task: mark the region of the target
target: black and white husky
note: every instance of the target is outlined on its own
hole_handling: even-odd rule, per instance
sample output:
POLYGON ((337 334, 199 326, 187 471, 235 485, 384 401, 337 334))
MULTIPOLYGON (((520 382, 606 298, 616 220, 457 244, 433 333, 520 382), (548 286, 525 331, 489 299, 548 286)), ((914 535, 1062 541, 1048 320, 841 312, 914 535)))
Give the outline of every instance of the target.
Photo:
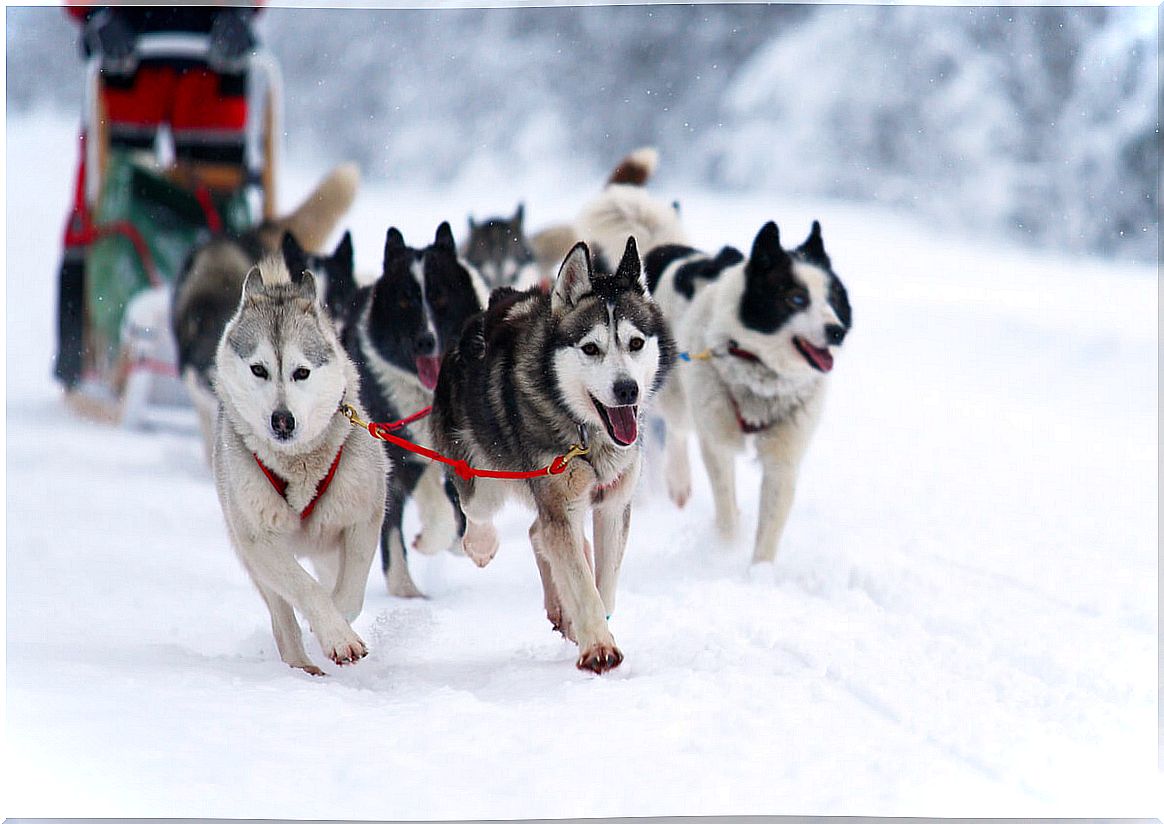
POLYGON ((580 646, 577 667, 603 673, 623 661, 606 621, 614 609, 616 584, 628 534, 632 496, 641 467, 640 421, 650 397, 667 375, 676 354, 663 314, 647 294, 636 244, 630 239, 615 273, 594 272, 588 246, 579 242, 565 258, 550 295, 536 288, 521 292, 503 289, 493 293, 488 309, 468 322, 457 347, 447 354, 437 386, 433 414, 433 439, 438 450, 478 468, 518 471, 546 466, 578 441, 589 445, 589 453, 572 461, 563 473, 523 481, 455 478, 461 506, 468 522, 463 540, 464 551, 481 567, 495 555, 499 539, 491 519, 506 498, 513 497, 532 505, 538 514, 529 532, 541 576, 547 614, 553 626, 580 646), (584 517, 593 510, 594 553, 584 535, 584 517))
POLYGON ((357 372, 317 303, 315 280, 308 272, 293 283, 282 259, 269 255, 246 277, 234 316, 229 319, 215 356, 214 384, 219 402, 213 457, 214 478, 232 544, 268 608, 278 652, 285 663, 313 674, 323 674, 305 653, 296 611, 305 616, 325 655, 337 664, 354 663, 368 652, 350 623, 360 613, 383 516, 387 470, 384 453, 366 433, 352 426, 339 407, 347 402, 359 409, 357 372), (298 557, 310 557, 319 579, 300 566, 298 557))
POLYGON ((684 365, 662 393, 659 406, 666 423, 666 474, 670 497, 681 507, 690 495, 691 484, 687 453, 688 434, 694 427, 714 495, 717 528, 724 539, 733 539, 739 517, 735 499, 734 458, 752 437, 763 468, 759 518, 752 563, 773 562, 793 500, 799 465, 818 421, 836 351, 851 328, 852 316, 846 292, 825 250, 819 223, 814 221, 809 237, 796 249, 784 250, 776 223, 768 222, 759 231, 746 258, 729 246, 713 257, 684 246, 662 245, 646 255, 647 276, 652 291, 672 321, 681 350, 709 356, 684 365))
MULTIPOLYGON (((374 421, 397 421, 431 405, 444 351, 456 342, 466 320, 484 306, 487 294, 475 270, 458 256, 453 235, 447 222, 438 226, 433 244, 423 249, 408 247, 396 227, 387 231, 381 276, 375 283, 353 290, 343 324, 343 342, 361 375, 361 398, 374 421)), ((408 497, 416 500, 423 529, 412 546, 428 555, 456 545, 462 522, 441 467, 391 444, 384 445, 394 463, 381 539, 382 567, 390 594, 403 597, 421 596, 408 571, 402 528, 403 509, 408 497)), ((395 433, 414 442, 429 445, 429 421, 422 419, 395 433)))

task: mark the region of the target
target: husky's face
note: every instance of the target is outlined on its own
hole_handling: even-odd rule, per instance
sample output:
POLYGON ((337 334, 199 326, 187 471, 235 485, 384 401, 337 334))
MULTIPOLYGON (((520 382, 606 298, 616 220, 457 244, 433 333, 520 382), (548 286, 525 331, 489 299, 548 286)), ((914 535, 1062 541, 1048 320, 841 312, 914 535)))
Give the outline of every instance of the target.
POLYGON ((457 341, 466 319, 481 309, 472 274, 458 259, 451 230, 447 222, 440 225, 433 244, 421 251, 407 246, 396 228, 389 229, 386 240, 382 275, 374 287, 368 334, 379 355, 397 368, 416 375, 422 385, 430 390, 436 385, 442 356, 447 346, 457 341))
POLYGON ((317 308, 315 280, 309 271, 302 274, 300 282, 263 285, 258 270, 253 268, 246 281, 238 313, 227 328, 219 354, 217 385, 256 436, 264 439, 276 450, 292 453, 308 447, 326 430, 346 390, 346 377, 334 336, 317 308))
POLYGON ((757 233, 750 256, 741 269, 742 289, 734 306, 725 308, 726 317, 718 317, 713 335, 735 360, 736 370, 743 373, 766 370, 785 378, 802 379, 831 371, 836 350, 843 342, 851 326, 851 311, 844 286, 833 271, 824 247, 819 222, 814 222, 809 238, 791 253, 780 246, 779 230, 771 221, 757 233))
POLYGON ((553 363, 558 389, 576 419, 596 431, 605 432, 617 448, 628 448, 637 442, 640 408, 660 384, 674 361, 674 344, 660 310, 646 294, 638 252, 633 238, 629 237, 622 261, 614 275, 594 273, 587 246, 579 242, 564 260, 550 299, 556 326, 555 349, 553 363))
POLYGON ((488 285, 493 288, 512 284, 516 282, 522 269, 534 264, 534 257, 523 233, 523 205, 519 204, 516 213, 511 219, 493 218, 479 224, 469 217, 470 236, 466 246, 465 257, 479 272, 488 285))

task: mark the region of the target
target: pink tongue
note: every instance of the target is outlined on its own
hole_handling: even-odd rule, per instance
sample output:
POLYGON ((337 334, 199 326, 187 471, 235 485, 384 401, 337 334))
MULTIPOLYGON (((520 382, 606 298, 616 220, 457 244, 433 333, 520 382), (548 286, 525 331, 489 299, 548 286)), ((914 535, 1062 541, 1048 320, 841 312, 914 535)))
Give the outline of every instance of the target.
POLYGON ((439 376, 441 361, 439 357, 429 356, 418 356, 416 359, 416 366, 419 379, 424 387, 431 390, 435 388, 439 376))
POLYGON ((634 443, 637 437, 637 406, 628 405, 615 407, 606 407, 607 416, 615 439, 625 446, 634 443))
POLYGON ((801 338, 798 338, 801 344, 802 350, 814 363, 822 372, 829 372, 833 367, 833 358, 830 352, 826 349, 819 349, 801 338))

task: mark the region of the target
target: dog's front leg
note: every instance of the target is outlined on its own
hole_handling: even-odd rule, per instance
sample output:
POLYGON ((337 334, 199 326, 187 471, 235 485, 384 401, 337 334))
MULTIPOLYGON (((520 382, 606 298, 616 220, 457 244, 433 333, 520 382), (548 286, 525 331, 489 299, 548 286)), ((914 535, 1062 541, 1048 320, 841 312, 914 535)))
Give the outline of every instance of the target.
POLYGON ((349 623, 355 620, 362 610, 369 574, 378 543, 382 522, 378 516, 370 520, 347 527, 343 532, 338 572, 332 596, 333 601, 340 612, 349 623))
POLYGON ((580 507, 547 507, 539 505, 538 521, 530 533, 535 552, 539 553, 549 569, 550 577, 561 606, 564 620, 581 650, 576 667, 601 673, 618 666, 624 658, 607 626, 603 603, 586 557, 580 507))
POLYGON ((535 560, 543 588, 543 599, 545 612, 554 630, 561 633, 564 638, 577 642, 563 614, 561 603, 549 564, 539 546, 540 537, 539 526, 539 521, 535 520, 529 531, 529 537, 534 550, 535 560))
POLYGON ((756 446, 763 472, 760 500, 760 509, 752 564, 773 563, 794 498, 799 466, 820 415, 823 394, 821 390, 806 403, 803 413, 780 423, 758 438, 756 446))
POLYGON ((453 503, 446 492, 443 473, 438 465, 430 465, 422 474, 413 493, 413 498, 417 505, 422 528, 413 543, 413 549, 427 555, 432 555, 449 548, 458 538, 458 526, 453 508, 453 503))
POLYGON ((466 519, 466 527, 462 539, 462 547, 465 554, 479 567, 485 567, 492 559, 499 548, 499 537, 493 523, 493 516, 500 507, 506 494, 503 488, 498 486, 499 482, 480 479, 459 483, 458 490, 462 511, 466 519))
POLYGON ((760 495, 760 508, 752 564, 774 562, 780 539, 786 523, 794 497, 797 475, 797 467, 786 462, 773 462, 764 464, 763 477, 760 495))
POLYGON ((282 661, 291 667, 301 669, 312 675, 324 675, 325 673, 312 663, 303 646, 301 630, 293 609, 288 602, 272 590, 260 583, 252 575, 252 580, 268 608, 277 649, 282 661))
POLYGON ((607 619, 614 612, 616 588, 629 530, 631 511, 631 506, 628 501, 624 507, 606 506, 595 508, 593 517, 595 545, 596 584, 604 605, 607 619))
POLYGON ((690 497, 692 484, 688 453, 688 443, 691 424, 679 375, 672 375, 659 393, 659 407, 665 423, 664 448, 664 465, 665 477, 669 498, 680 508, 684 507, 690 497))
POLYGON ((735 457, 735 450, 722 441, 711 440, 705 431, 700 430, 699 437, 701 455, 707 471, 712 489, 715 508, 716 529, 722 541, 731 542, 735 538, 739 513, 736 502, 734 465, 735 457))
POLYGON ((258 542, 243 558, 244 563, 255 580, 288 602, 305 616, 326 655, 338 664, 352 663, 367 655, 367 648, 336 607, 329 592, 305 570, 287 548, 273 541, 258 542))

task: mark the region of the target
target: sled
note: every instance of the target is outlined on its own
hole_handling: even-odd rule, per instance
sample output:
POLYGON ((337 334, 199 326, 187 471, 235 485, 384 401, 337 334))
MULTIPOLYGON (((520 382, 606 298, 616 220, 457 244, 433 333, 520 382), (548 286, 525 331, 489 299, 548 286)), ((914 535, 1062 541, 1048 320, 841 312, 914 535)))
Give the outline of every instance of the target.
MULTIPOLYGON (((270 53, 257 51, 247 60, 248 108, 244 170, 212 164, 165 161, 163 144, 151 152, 112 149, 101 107, 101 74, 97 59, 90 60, 87 70, 81 170, 72 218, 66 232, 66 265, 70 258, 81 267, 79 316, 82 381, 66 393, 71 406, 86 415, 133 428, 192 405, 176 371, 176 349, 170 323, 170 288, 192 250, 216 232, 241 233, 274 214, 276 146, 281 114, 281 76, 270 53)), ((141 57, 205 57, 209 41, 204 35, 143 35, 137 43, 141 57)))

